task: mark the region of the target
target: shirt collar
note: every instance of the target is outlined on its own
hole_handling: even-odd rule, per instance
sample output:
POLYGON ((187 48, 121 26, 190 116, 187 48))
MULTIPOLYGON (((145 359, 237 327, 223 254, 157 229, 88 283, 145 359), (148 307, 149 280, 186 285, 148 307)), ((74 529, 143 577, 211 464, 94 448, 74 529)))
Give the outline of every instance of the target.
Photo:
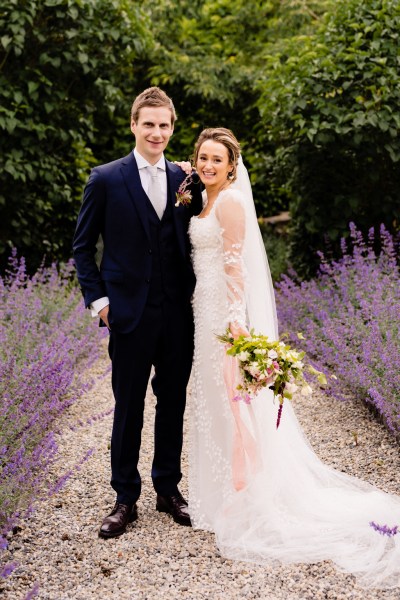
POLYGON ((155 166, 160 169, 164 171, 166 170, 165 160, 164 155, 161 156, 158 162, 154 165, 150 165, 150 163, 137 151, 136 146, 133 151, 137 164, 139 170, 146 168, 148 166, 155 166))

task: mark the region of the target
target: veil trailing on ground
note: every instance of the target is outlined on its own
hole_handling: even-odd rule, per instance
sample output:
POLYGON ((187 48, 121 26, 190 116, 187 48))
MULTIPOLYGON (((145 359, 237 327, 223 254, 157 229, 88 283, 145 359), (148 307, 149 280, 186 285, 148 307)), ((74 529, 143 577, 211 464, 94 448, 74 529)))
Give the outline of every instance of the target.
MULTIPOLYGON (((312 449, 299 424, 290 403, 286 401, 281 424, 277 431, 275 427, 277 406, 270 390, 264 390, 251 402, 251 410, 242 403, 240 409, 249 429, 257 427, 254 437, 257 441, 259 457, 257 472, 248 476, 243 487, 225 496, 212 521, 217 543, 222 554, 228 558, 259 563, 312 563, 331 559, 340 570, 356 574, 361 585, 371 587, 400 587, 400 534, 392 537, 381 535, 370 526, 371 522, 389 526, 400 525, 400 498, 384 493, 367 483, 337 471, 322 463, 312 449)), ((263 243, 260 233, 247 171, 240 158, 237 181, 230 187, 240 191, 244 199, 246 229, 242 253, 245 275, 245 295, 248 326, 258 332, 277 340, 278 330, 273 286, 263 243)))

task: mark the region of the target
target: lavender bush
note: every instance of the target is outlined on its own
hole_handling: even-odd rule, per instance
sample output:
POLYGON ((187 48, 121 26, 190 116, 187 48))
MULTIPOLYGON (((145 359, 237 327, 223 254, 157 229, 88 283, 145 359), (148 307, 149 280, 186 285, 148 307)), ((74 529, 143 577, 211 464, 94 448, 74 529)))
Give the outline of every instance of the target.
MULTIPOLYGON (((100 330, 98 334, 84 308, 80 292, 72 282, 73 265, 69 263, 58 271, 55 266, 40 269, 33 277, 27 276, 24 259, 17 259, 15 252, 9 261, 9 269, 4 277, 0 277, 0 523, 0 549, 7 546, 6 535, 16 524, 20 515, 26 515, 31 509, 34 501, 49 492, 48 472, 57 450, 54 436, 55 420, 86 388, 82 375, 88 366, 98 355, 100 330)), ((7 575, 11 567, 6 565, 3 575, 7 575)))
POLYGON ((394 240, 382 225, 380 232, 380 252, 374 252, 374 234, 372 229, 366 242, 352 223, 350 227, 352 250, 348 251, 345 241, 342 241, 342 259, 328 263, 321 254, 322 261, 319 275, 311 281, 299 282, 294 273, 284 277, 277 286, 277 303, 281 331, 287 331, 295 344, 300 346, 295 332, 302 332, 305 338, 302 347, 314 361, 319 369, 329 369, 338 379, 332 379, 327 392, 340 399, 350 396, 360 398, 374 406, 391 432, 397 435, 400 431, 400 280, 394 240))

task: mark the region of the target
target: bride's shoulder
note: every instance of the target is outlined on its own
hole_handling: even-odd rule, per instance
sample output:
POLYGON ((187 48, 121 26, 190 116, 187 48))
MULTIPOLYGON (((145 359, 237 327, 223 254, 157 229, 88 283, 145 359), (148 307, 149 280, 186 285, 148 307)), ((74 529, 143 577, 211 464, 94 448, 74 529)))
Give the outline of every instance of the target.
POLYGON ((220 193, 215 202, 215 214, 220 223, 224 228, 234 226, 238 222, 244 222, 245 216, 245 198, 242 192, 233 188, 228 188, 220 192, 220 193))
POLYGON ((217 199, 218 204, 223 204, 238 203, 242 205, 244 204, 245 200, 244 194, 240 190, 230 187, 221 191, 217 199))

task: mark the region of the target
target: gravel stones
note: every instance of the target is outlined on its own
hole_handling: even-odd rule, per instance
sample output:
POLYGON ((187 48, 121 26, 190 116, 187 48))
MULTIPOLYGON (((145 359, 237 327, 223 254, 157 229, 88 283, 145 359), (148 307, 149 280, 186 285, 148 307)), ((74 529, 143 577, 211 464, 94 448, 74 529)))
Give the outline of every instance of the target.
MULTIPOLYGON (((150 481, 154 411, 154 398, 149 387, 147 399, 140 465, 143 481, 143 490, 138 505, 139 519, 128 527, 127 533, 116 539, 106 540, 98 538, 97 532, 102 520, 114 503, 114 493, 109 484, 109 448, 112 414, 93 420, 94 416, 104 414, 114 406, 105 351, 104 356, 92 369, 90 375, 96 379, 96 385, 70 408, 60 424, 59 448, 60 458, 52 470, 55 479, 70 469, 74 472, 60 493, 37 505, 34 515, 22 522, 9 538, 8 558, 19 565, 7 579, 0 582, 0 593, 5 600, 22 600, 37 582, 39 586, 38 598, 42 600, 154 600, 162 598, 196 600, 258 599, 285 600, 374 600, 378 598, 394 600, 400 598, 400 590, 365 590, 357 586, 354 576, 339 573, 331 562, 324 562, 313 565, 272 566, 264 567, 242 562, 233 562, 219 556, 212 534, 176 525, 169 515, 158 513, 155 509, 155 495, 150 481), (77 469, 73 469, 92 447, 95 452, 77 469)), ((335 468, 364 479, 389 492, 400 494, 400 458, 398 445, 362 404, 338 402, 316 393, 310 398, 299 396, 295 401, 297 415, 314 449, 323 460, 335 468)), ((183 461, 183 472, 187 472, 187 433, 183 461)), ((187 494, 185 477, 180 486, 183 495, 187 494)))

